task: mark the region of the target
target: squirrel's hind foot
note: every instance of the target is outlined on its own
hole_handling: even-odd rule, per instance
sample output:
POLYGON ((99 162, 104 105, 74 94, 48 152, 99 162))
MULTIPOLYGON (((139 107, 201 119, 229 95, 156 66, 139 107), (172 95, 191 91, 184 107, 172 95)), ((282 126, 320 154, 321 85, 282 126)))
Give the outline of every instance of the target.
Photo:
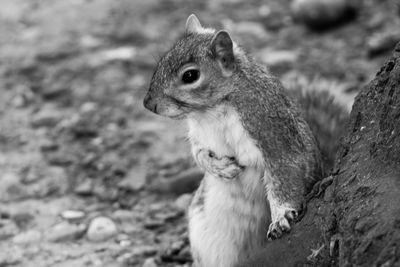
POLYGON ((280 216, 276 218, 271 223, 268 230, 267 234, 267 238, 270 240, 278 239, 282 236, 284 232, 289 232, 291 229, 291 223, 293 223, 299 216, 299 211, 292 209, 289 208, 280 216))

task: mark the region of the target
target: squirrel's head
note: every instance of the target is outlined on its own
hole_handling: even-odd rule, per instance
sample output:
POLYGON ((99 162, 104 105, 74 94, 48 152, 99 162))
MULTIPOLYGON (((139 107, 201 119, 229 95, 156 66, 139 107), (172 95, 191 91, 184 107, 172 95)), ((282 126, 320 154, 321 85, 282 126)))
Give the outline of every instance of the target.
POLYGON ((190 15, 187 20, 185 33, 161 59, 158 63, 157 67, 152 77, 149 90, 144 100, 144 106, 151 111, 160 115, 178 119, 183 117, 192 112, 197 111, 206 110, 214 106, 226 98, 231 92, 234 89, 229 85, 232 81, 231 77, 237 69, 238 58, 235 51, 239 49, 226 31, 221 31, 217 32, 213 29, 203 28, 195 15, 190 15))

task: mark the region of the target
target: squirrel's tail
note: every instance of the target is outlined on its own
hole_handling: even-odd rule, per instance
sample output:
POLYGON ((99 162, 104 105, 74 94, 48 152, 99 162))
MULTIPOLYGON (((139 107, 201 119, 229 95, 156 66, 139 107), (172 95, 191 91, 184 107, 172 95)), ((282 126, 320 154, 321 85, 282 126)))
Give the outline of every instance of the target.
POLYGON ((342 135, 344 134, 354 96, 343 93, 343 85, 336 83, 320 79, 316 79, 311 82, 297 79, 284 83, 289 92, 298 102, 307 122, 316 138, 320 148, 322 156, 324 174, 327 175, 333 166, 342 135))

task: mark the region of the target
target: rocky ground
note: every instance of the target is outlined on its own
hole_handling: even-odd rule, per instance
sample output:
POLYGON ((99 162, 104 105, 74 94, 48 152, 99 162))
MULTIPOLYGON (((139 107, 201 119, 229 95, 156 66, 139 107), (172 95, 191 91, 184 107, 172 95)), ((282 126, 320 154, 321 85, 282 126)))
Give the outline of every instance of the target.
POLYGON ((299 85, 330 90, 344 106, 350 108, 354 94, 373 77, 400 37, 400 8, 394 1, 370 0, 355 4, 342 26, 334 27, 338 22, 331 13, 342 9, 335 7, 328 8, 329 14, 318 17, 309 16, 315 1, 300 1, 291 13, 291 1, 231 0, 204 1, 162 0, 135 1, 79 0, 62 1, 46 0, 1 0, 0 5, 0 209, 0 266, 184 266, 190 264, 185 219, 185 213, 194 184, 184 182, 197 180, 201 173, 192 162, 184 136, 184 127, 179 123, 150 114, 142 106, 142 100, 157 60, 173 41, 183 30, 186 17, 195 12, 204 24, 215 27, 224 27, 261 62, 269 65, 287 86, 299 85))

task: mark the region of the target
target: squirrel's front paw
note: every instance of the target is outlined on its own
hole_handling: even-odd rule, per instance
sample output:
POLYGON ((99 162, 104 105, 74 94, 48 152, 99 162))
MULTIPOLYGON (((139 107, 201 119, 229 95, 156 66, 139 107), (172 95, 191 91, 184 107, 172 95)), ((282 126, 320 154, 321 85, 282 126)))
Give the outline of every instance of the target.
POLYGON ((271 240, 280 238, 284 232, 289 232, 291 228, 290 224, 298 218, 299 212, 294 209, 288 208, 277 217, 275 218, 271 218, 273 219, 269 227, 267 234, 267 238, 271 240))
POLYGON ((217 157, 213 151, 205 149, 201 149, 198 153, 197 158, 200 165, 208 172, 220 178, 229 179, 234 179, 243 171, 244 167, 238 164, 238 163, 234 157, 225 156, 221 157, 217 157))

